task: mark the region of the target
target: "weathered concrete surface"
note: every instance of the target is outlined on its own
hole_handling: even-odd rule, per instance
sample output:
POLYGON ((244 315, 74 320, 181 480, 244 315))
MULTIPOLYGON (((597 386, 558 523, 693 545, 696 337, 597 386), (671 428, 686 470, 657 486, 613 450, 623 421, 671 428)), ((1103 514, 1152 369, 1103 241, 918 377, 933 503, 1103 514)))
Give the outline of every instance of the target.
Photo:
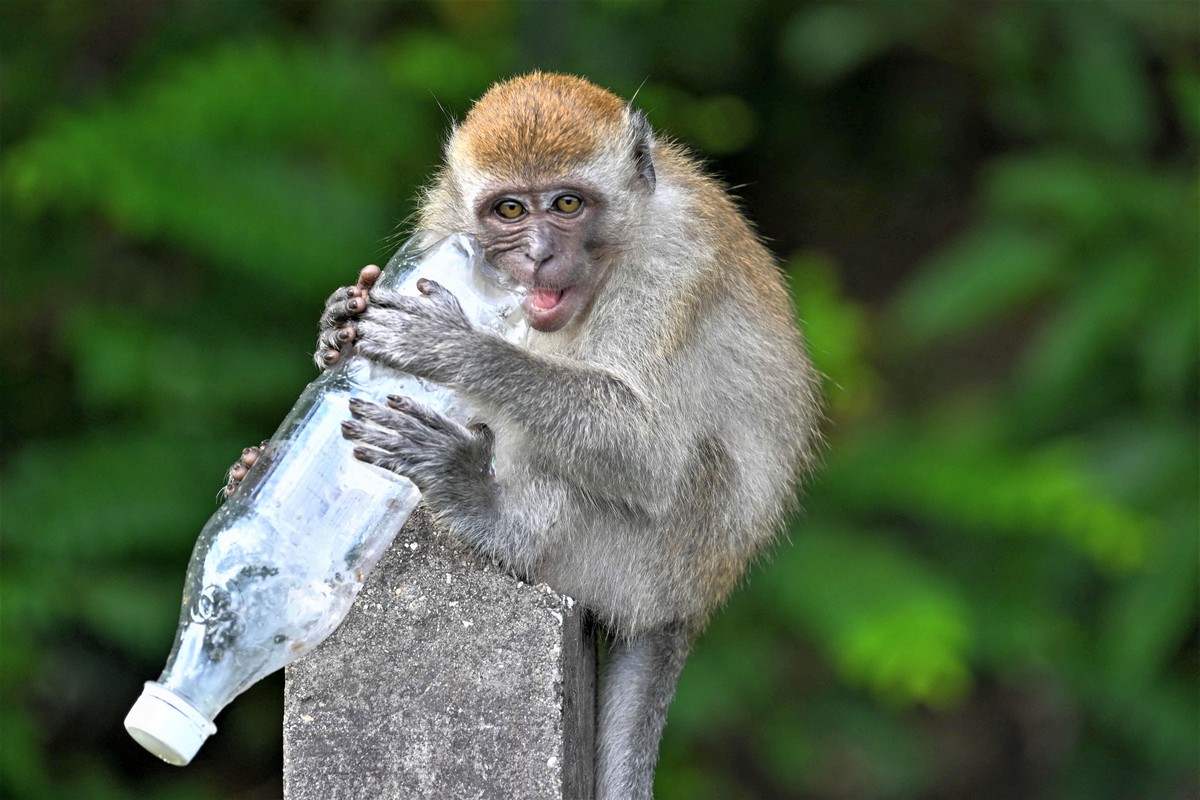
POLYGON ((418 510, 373 572, 344 624, 316 651, 287 669, 284 720, 284 779, 286 800, 336 800, 340 798, 591 798, 596 651, 579 606, 544 586, 528 586, 436 533, 427 513, 418 510))

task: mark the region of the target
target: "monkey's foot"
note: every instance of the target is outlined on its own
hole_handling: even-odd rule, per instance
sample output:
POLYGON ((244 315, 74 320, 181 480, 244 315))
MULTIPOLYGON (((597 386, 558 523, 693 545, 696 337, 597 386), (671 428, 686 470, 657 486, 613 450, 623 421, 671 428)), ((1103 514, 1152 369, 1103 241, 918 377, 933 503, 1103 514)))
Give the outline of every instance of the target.
POLYGON ((269 440, 263 440, 259 445, 245 448, 238 459, 229 469, 227 473, 227 482, 221 491, 223 497, 229 497, 245 477, 251 467, 257 462, 269 440))

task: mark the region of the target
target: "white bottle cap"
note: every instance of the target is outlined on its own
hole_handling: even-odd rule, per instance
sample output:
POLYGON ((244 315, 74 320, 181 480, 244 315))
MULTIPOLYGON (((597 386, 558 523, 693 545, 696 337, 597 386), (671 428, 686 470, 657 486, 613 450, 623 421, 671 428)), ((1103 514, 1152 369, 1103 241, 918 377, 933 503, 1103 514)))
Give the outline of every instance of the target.
POLYGON ((143 747, 169 764, 183 766, 189 763, 204 741, 216 731, 216 727, 206 716, 180 695, 160 684, 152 681, 146 683, 142 694, 134 704, 125 719, 125 726, 130 735, 143 747))

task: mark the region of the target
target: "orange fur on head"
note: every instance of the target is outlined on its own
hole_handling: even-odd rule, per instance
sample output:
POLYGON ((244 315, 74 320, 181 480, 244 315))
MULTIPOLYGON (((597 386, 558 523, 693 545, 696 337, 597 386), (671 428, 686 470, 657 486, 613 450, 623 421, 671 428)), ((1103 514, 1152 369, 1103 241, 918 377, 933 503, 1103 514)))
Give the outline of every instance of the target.
POLYGON ((455 137, 454 149, 487 172, 520 177, 533 181, 543 176, 560 176, 585 163, 605 143, 613 140, 624 119, 625 100, 583 79, 566 75, 535 72, 495 85, 475 103, 455 137))

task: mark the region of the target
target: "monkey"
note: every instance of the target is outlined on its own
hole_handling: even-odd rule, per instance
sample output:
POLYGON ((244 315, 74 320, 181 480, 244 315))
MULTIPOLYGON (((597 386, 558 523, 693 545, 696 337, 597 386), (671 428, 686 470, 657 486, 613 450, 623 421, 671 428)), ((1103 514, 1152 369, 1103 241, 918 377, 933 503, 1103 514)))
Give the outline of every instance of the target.
POLYGON ((323 312, 315 361, 328 368, 350 352, 452 388, 468 401, 478 420, 465 426, 408 398, 390 397, 385 406, 352 399, 343 431, 358 459, 411 478, 434 514, 457 539, 529 579, 575 598, 608 633, 609 647, 602 671, 597 727, 595 796, 608 800, 649 799, 667 712, 692 643, 751 563, 776 537, 819 453, 820 390, 779 266, 736 202, 683 146, 652 130, 644 111, 581 77, 535 71, 491 86, 450 131, 443 165, 420 197, 417 228, 436 234, 469 233, 476 237, 487 260, 526 288, 523 309, 531 330, 520 346, 470 326, 453 295, 433 280, 421 281, 417 298, 373 287, 379 268, 365 268, 357 285, 334 291, 323 312))

